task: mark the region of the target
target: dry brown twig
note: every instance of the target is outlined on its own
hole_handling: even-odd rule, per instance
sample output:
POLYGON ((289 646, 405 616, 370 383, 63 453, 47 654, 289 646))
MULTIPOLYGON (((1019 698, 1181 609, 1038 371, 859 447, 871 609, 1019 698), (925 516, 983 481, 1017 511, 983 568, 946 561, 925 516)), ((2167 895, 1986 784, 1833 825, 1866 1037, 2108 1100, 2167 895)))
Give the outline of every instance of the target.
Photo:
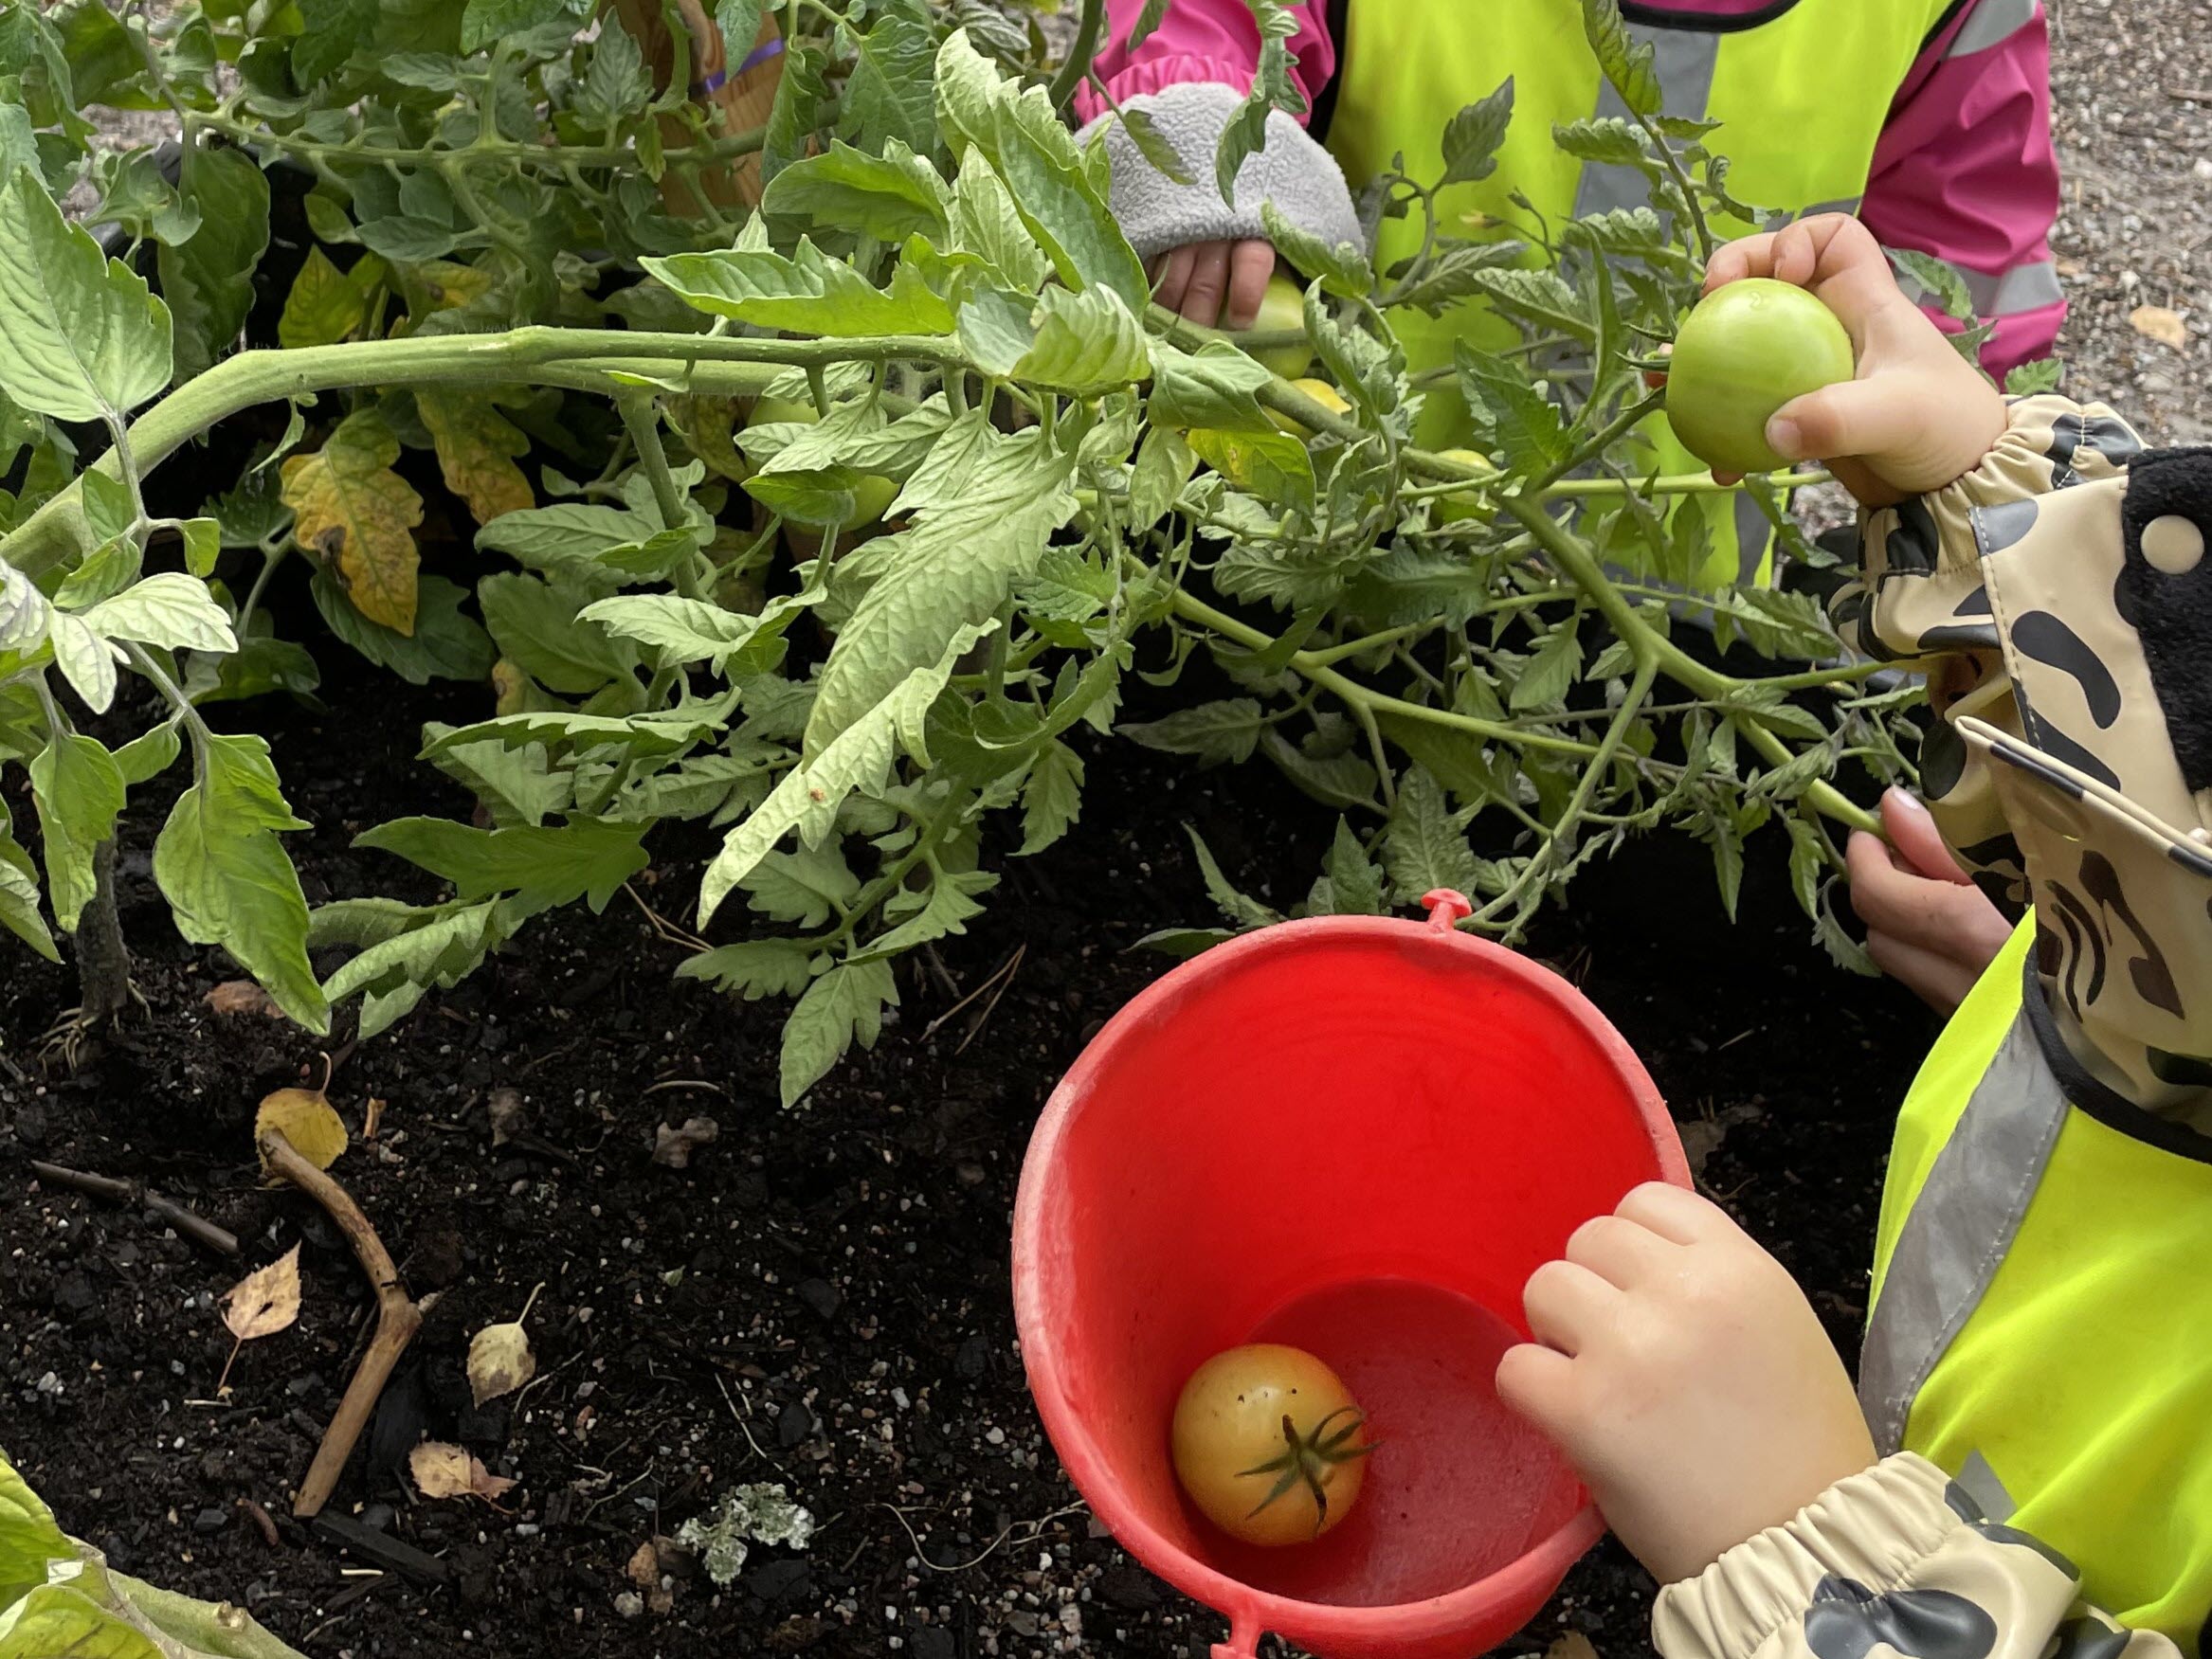
POLYGON ((230 1258, 240 1255, 240 1242, 233 1234, 136 1181, 97 1175, 34 1160, 29 1163, 34 1176, 46 1183, 114 1202, 134 1204, 161 1218, 178 1234, 230 1258))
POLYGON ((292 1507, 296 1518, 317 1517, 327 1502, 395 1365, 420 1326, 422 1311, 408 1295, 389 1253, 368 1219, 339 1183, 299 1153, 281 1132, 271 1129, 257 1139, 265 1166, 317 1199, 350 1243, 377 1297, 378 1314, 375 1332, 323 1437, 292 1507))

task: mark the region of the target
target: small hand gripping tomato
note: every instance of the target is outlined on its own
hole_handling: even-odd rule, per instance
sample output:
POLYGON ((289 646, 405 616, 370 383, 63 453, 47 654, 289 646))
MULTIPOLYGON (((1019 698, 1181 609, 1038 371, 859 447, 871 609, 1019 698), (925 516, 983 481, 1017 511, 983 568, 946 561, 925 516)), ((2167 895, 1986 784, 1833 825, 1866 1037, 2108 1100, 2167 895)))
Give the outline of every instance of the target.
POLYGON ((1211 1523, 1232 1537, 1253 1544, 1278 1546, 1311 1542, 1339 1524, 1359 1497, 1367 1458, 1376 1448, 1366 1433, 1366 1419, 1341 1380, 1320 1361, 1300 1349, 1276 1344, 1253 1344, 1224 1352, 1201 1366, 1183 1390, 1174 1414, 1171 1438, 1174 1468, 1184 1489, 1211 1523))

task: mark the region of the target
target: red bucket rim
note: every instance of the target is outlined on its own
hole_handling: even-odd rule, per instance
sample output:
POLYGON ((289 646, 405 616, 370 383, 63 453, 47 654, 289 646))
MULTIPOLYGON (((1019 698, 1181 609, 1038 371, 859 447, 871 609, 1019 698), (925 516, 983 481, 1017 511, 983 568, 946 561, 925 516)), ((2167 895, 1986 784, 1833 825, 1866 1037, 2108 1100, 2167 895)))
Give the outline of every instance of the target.
POLYGON ((1552 1584, 1605 1534, 1604 1524, 1587 1496, 1564 1523, 1503 1567, 1455 1591, 1423 1601, 1363 1607, 1305 1601, 1262 1591, 1212 1568, 1176 1546, 1136 1510, 1068 1398, 1041 1292, 1037 1245, 1047 1177, 1079 1098, 1086 1092, 1114 1040, 1206 980, 1322 933, 1340 938, 1434 939, 1438 947, 1466 952, 1497 977, 1517 982, 1551 1003, 1589 1038, 1626 1083, 1665 1181, 1687 1189, 1694 1184, 1674 1122, 1641 1059, 1607 1019, 1568 981, 1519 953, 1453 927, 1448 910, 1426 922, 1401 917, 1321 917, 1277 924, 1217 945, 1155 980, 1107 1021, 1056 1087, 1040 1115, 1024 1160, 1014 1210, 1012 1296, 1028 1384, 1049 1439, 1075 1485, 1117 1543, 1155 1575, 1231 1621, 1234 1630, 1288 1631, 1309 1640, 1335 1635, 1373 1637, 1381 1625, 1402 1639, 1451 1634, 1479 1610, 1540 1582, 1552 1584))

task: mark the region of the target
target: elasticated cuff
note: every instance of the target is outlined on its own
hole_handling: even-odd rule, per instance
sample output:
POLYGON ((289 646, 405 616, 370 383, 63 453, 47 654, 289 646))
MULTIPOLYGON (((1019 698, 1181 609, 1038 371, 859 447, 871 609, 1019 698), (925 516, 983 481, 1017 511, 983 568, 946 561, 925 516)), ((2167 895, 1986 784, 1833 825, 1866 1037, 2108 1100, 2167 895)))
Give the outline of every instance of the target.
POLYGON ((1904 1586, 1919 1567, 1963 1522, 1944 1500, 1949 1479, 1935 1465, 1906 1452, 1836 1484, 1785 1525, 1769 1529, 1733 1547, 1698 1577, 1664 1588, 1653 1614, 1653 1641, 1663 1655, 1698 1655, 1705 1659, 1750 1659, 1789 1621, 1802 1619, 1823 1578, 1843 1577, 1879 1594, 1904 1586))

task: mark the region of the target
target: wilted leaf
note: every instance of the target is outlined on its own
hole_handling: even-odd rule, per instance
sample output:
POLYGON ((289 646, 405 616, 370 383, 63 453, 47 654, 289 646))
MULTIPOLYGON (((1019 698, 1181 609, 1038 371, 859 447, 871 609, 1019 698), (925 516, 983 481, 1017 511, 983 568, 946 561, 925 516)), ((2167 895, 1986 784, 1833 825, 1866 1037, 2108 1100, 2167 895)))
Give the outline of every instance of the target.
POLYGON ((535 1375, 536 1363, 522 1322, 541 1287, 533 1290, 520 1317, 513 1323, 486 1325, 471 1341, 465 1370, 477 1407, 519 1389, 535 1375))
POLYGON ((417 408, 431 435, 446 486, 466 502, 479 524, 487 524, 503 514, 532 507, 535 500, 529 482, 514 460, 529 452, 530 442, 484 393, 426 388, 416 394, 417 408))
POLYGON ((2188 328, 2183 317, 2172 309, 2144 304, 2131 312, 2129 320, 2131 328, 2140 334, 2177 351, 2185 350, 2188 340, 2188 328))
POLYGON ((320 1169, 328 1169, 346 1149, 350 1138, 345 1126, 322 1091, 292 1088, 273 1091, 263 1100, 258 1110, 255 1128, 256 1139, 272 1130, 280 1132, 299 1155, 320 1169))
POLYGON ((411 532, 422 522, 423 503, 417 492, 390 469, 401 454, 399 440, 374 411, 361 411, 339 424, 318 453, 289 458, 282 463, 282 497, 298 515, 294 532, 299 543, 320 556, 362 616, 408 637, 414 633, 419 556, 411 532))
POLYGON ((264 988, 249 979, 222 982, 204 996, 204 1001, 211 1012, 220 1016, 260 1016, 281 1018, 283 1014, 264 988))
POLYGON ((695 1149, 716 1141, 719 1132, 718 1124, 712 1118, 696 1116, 687 1119, 680 1127, 674 1127, 664 1123, 658 1127, 651 1161, 658 1165, 678 1170, 687 1169, 695 1149))
POLYGON ((487 1102, 487 1111, 494 1147, 502 1145, 513 1139, 523 1127, 526 1112, 525 1101, 520 1091, 510 1087, 499 1087, 490 1091, 487 1102))
POLYGON ((224 1323, 240 1343, 269 1336, 289 1327, 299 1317, 301 1294, 299 1260, 300 1248, 297 1244, 281 1257, 245 1276, 222 1296, 224 1323))
POLYGON ((445 1443, 426 1441, 416 1446, 408 1456, 409 1471, 419 1491, 427 1499, 437 1500, 474 1496, 493 1504, 518 1484, 515 1479, 492 1474, 475 1455, 461 1447, 445 1443))

